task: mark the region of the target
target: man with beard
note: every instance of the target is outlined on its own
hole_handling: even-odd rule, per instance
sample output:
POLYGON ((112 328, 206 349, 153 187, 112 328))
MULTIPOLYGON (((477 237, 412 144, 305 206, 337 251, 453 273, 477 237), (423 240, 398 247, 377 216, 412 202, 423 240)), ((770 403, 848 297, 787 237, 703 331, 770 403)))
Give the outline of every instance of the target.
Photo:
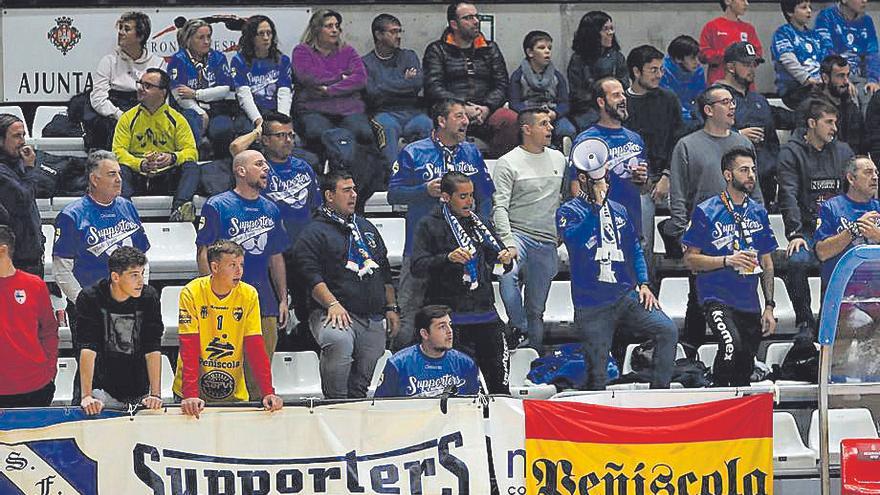
POLYGON ((803 121, 791 138, 780 150, 778 179, 779 183, 779 203, 785 226, 785 234, 789 241, 787 252, 789 259, 786 275, 786 286, 794 307, 797 327, 809 326, 811 330, 817 328, 811 309, 811 296, 807 279, 809 273, 819 270, 819 263, 813 252, 818 210, 825 201, 841 193, 843 188, 844 172, 854 153, 847 144, 835 138, 838 121, 836 109, 825 100, 807 99, 801 107, 803 121))
MULTIPOLYGON (((728 89, 720 85, 711 85, 697 99, 697 106, 704 120, 703 128, 684 137, 677 143, 673 151, 670 180, 670 219, 659 227, 667 243, 667 253, 680 251, 679 241, 686 229, 695 206, 723 191, 725 187, 725 180, 717 160, 733 148, 743 148, 753 152, 753 144, 744 136, 731 130, 735 121, 736 101, 728 89)), ((694 275, 689 276, 690 288, 682 340, 697 348, 705 339, 706 324, 698 304, 694 275)), ((754 198, 759 204, 763 202, 758 183, 754 192, 754 198)))
POLYGON ((400 153, 394 166, 388 189, 388 203, 407 205, 405 241, 399 284, 400 302, 402 314, 401 329, 391 349, 398 350, 413 344, 414 336, 413 317, 422 305, 425 289, 425 281, 413 275, 411 269, 414 233, 420 220, 429 214, 439 201, 441 176, 450 171, 458 171, 470 177, 475 189, 474 194, 479 215, 489 220, 492 209, 492 198, 495 188, 482 156, 475 145, 466 141, 469 119, 467 115, 467 103, 462 100, 448 99, 435 104, 431 110, 434 127, 431 137, 408 144, 400 153))
MULTIPOLYGON (((605 77, 594 82, 593 92, 599 113, 599 121, 576 138, 574 146, 587 139, 598 139, 604 142, 609 150, 609 177, 610 199, 622 204, 627 210, 629 217, 633 222, 638 237, 642 233, 642 213, 640 191, 648 179, 647 158, 644 141, 640 135, 626 128, 621 124, 629 118, 626 93, 620 81, 612 77, 605 77)), ((572 195, 576 197, 580 190, 580 183, 577 179, 578 171, 576 167, 568 166, 568 175, 572 195)))
POLYGON ((831 5, 820 12, 816 17, 815 28, 829 53, 837 54, 844 57, 850 67, 852 79, 858 89, 858 101, 861 108, 865 108, 865 103, 880 86, 880 56, 876 32, 872 18, 866 12, 868 0, 839 0, 836 5, 831 5))
POLYGON ((580 387, 589 390, 604 390, 607 379, 606 365, 615 332, 623 331, 639 339, 649 338, 655 345, 652 360, 651 388, 669 388, 678 333, 674 324, 663 312, 650 288, 646 262, 637 231, 637 224, 633 223, 626 209, 608 196, 609 176, 613 174, 606 164, 598 163, 591 164, 576 163, 579 186, 577 196, 564 203, 556 212, 556 226, 559 237, 565 242, 571 262, 571 296, 575 311, 575 324, 584 347, 587 365, 586 382, 580 387))
POLYGON ((775 200, 777 155, 779 151, 779 142, 773 119, 773 112, 767 99, 758 92, 750 90, 754 83, 757 65, 765 60, 758 56, 754 46, 746 41, 729 45, 724 54, 724 77, 719 83, 729 90, 736 100, 735 128, 752 142, 756 152, 759 179, 766 206, 775 200))
POLYGON ((39 174, 35 172, 36 155, 33 148, 26 144, 26 128, 24 122, 15 115, 0 113, 0 191, 0 224, 9 225, 16 238, 17 249, 10 251, 12 263, 18 268, 43 278, 43 252, 44 238, 41 232, 40 215, 35 199, 39 174))
POLYGON ((421 340, 420 344, 415 344, 393 355, 386 364, 374 397, 432 397, 448 392, 464 395, 476 395, 479 389, 478 368, 469 356, 453 348, 454 337, 451 317, 452 309, 447 306, 437 305, 428 305, 418 311, 415 320, 421 340))
POLYGON ((724 14, 704 24, 700 37, 700 61, 708 64, 707 77, 707 83, 712 84, 723 78, 723 55, 726 48, 733 43, 744 41, 752 43, 756 47, 759 57, 763 51, 754 25, 740 19, 747 12, 749 5, 748 0, 717 0, 724 14))
MULTIPOLYGON (((864 135, 864 121, 858 105, 853 99, 851 90, 853 86, 850 77, 851 69, 845 58, 839 55, 829 55, 823 59, 820 68, 821 85, 815 87, 810 96, 814 98, 823 98, 831 102, 837 108, 837 138, 845 142, 857 153, 862 152, 864 135)), ((798 108, 798 113, 804 113, 807 102, 803 101, 798 108)))
MULTIPOLYGON (((287 249, 289 242, 282 223, 279 208, 270 200, 261 194, 267 186, 269 174, 268 163, 260 152, 247 149, 234 157, 232 167, 235 180, 235 189, 211 196, 202 208, 202 216, 196 241, 198 266, 201 274, 209 274, 208 246, 221 239, 229 239, 244 248, 245 264, 243 280, 254 287, 258 291, 262 333, 265 351, 271 361, 276 346, 278 329, 286 326, 288 314, 286 271, 282 253, 287 249)), ((253 377, 249 363, 245 361, 248 389, 253 399, 258 400, 257 381, 253 377)))
POLYGON ((715 386, 749 386, 756 353, 762 337, 772 334, 775 330, 774 272, 772 254, 777 247, 766 210, 749 197, 756 186, 756 167, 751 149, 734 148, 724 154, 721 160, 721 169, 727 185, 723 192, 704 201, 695 207, 690 225, 681 242, 686 246, 684 261, 688 268, 697 273, 696 280, 697 291, 711 329, 720 343, 713 368, 715 386), (763 311, 761 310, 756 288, 759 275, 765 300, 763 311))

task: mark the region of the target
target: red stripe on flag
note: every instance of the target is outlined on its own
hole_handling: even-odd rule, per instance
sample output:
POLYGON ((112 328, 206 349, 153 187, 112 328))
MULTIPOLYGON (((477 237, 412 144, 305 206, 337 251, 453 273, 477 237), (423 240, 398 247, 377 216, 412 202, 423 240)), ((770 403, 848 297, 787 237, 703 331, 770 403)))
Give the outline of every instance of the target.
POLYGON ((573 402, 524 400, 526 439, 538 439, 611 444, 651 444, 733 440, 743 438, 761 438, 772 437, 772 393, 669 408, 622 408, 573 402))

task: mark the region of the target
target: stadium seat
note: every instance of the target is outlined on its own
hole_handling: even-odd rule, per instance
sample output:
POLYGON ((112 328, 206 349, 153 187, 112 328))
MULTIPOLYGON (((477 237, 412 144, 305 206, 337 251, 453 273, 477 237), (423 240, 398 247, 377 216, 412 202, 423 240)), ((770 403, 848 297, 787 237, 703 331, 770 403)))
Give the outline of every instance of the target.
POLYGON ((786 250, 788 246, 788 241, 785 235, 784 223, 781 214, 771 214, 769 216, 770 224, 777 242, 779 250, 786 250))
POLYGON ((549 290, 544 317, 544 322, 554 324, 573 324, 574 318, 574 308, 571 296, 570 281, 553 281, 549 290))
POLYGON ((669 216, 655 216, 654 221, 654 232, 653 253, 666 255, 665 244, 659 231, 659 223, 669 218, 669 216))
POLYGON ((767 366, 771 368, 775 365, 781 366, 788 352, 793 346, 793 342, 775 342, 768 345, 764 361, 767 366))
POLYGON ((35 112, 32 135, 35 148, 50 152, 60 152, 64 154, 85 156, 84 142, 82 137, 43 137, 43 128, 50 123, 54 116, 58 114, 67 115, 67 108, 64 106, 39 106, 35 112))
POLYGON ((821 284, 821 277, 809 277, 808 280, 811 296, 811 307, 814 317, 818 318, 819 313, 822 301, 821 284))
POLYGON ((497 165, 497 160, 495 159, 487 159, 485 160, 484 160, 488 171, 490 175, 493 173, 496 163, 497 165))
POLYGON ((521 348, 513 350, 510 354, 509 369, 509 385, 511 393, 514 397, 519 397, 525 399, 548 399, 557 393, 556 387, 551 384, 535 384, 528 380, 527 376, 531 368, 531 363, 539 357, 537 350, 530 348, 521 348))
POLYGON ((502 321, 506 323, 508 322, 508 316, 500 294, 500 283, 496 281, 493 283, 493 287, 495 302, 495 307, 498 314, 502 321))
POLYGON ((173 399, 173 385, 175 377, 175 371, 170 362, 170 359, 164 353, 161 357, 161 398, 166 401, 173 399))
POLYGON ((178 318, 179 298, 183 286, 167 286, 162 289, 160 297, 160 301, 163 325, 165 329, 162 339, 162 346, 179 346, 178 333, 178 326, 179 322, 178 318))
POLYGON ((365 202, 364 210, 366 214, 385 213, 390 213, 394 210, 387 200, 387 191, 380 191, 375 193, 365 202))
MULTIPOLYGON (((878 438, 877 429, 870 411, 866 408, 854 408, 850 409, 829 409, 829 451, 831 464, 840 464, 840 442, 846 438, 878 438)), ((813 410, 809 429, 808 444, 809 448, 817 452, 819 451, 819 435, 818 410, 813 410)))
POLYGON ((717 354, 718 348, 717 344, 703 344, 698 348, 697 353, 699 359, 705 366, 711 370, 713 367, 716 354, 717 354))
POLYGON ((405 241, 405 218, 372 218, 371 221, 380 233, 387 249, 389 262, 392 267, 399 267, 402 263, 403 250, 405 241))
MULTIPOLYGON (((621 376, 632 372, 632 362, 631 362, 633 350, 640 344, 629 344, 626 349, 624 361, 623 366, 621 370, 621 376)), ((686 357, 686 353, 682 344, 678 342, 677 346, 675 359, 678 360, 686 357)))
POLYGON ((54 282, 54 276, 52 268, 52 255, 54 243, 54 226, 52 225, 45 224, 41 226, 41 232, 45 238, 43 259, 44 265, 44 282, 54 282))
MULTIPOLYGON (((796 320, 793 306, 783 279, 779 277, 774 277, 774 297, 776 304, 774 314, 778 321, 776 332, 778 334, 790 334, 796 332, 796 320)), ((757 291, 761 309, 764 307, 764 296, 759 282, 757 291)))
POLYGON ((41 221, 46 221, 55 219, 56 213, 52 209, 51 199, 47 198, 36 198, 37 205, 40 215, 41 221))
MULTIPOLYGON (((59 349, 72 349, 72 336, 68 321, 63 322, 59 322, 58 337, 59 335, 59 349)), ((64 310, 66 315, 66 309, 67 303, 66 298, 56 296, 50 293, 50 299, 57 318, 58 310, 64 310)))
POLYGON ((143 226, 151 247, 147 254, 150 264, 150 280, 189 280, 198 276, 196 257, 196 232, 194 226, 190 223, 144 223, 143 226))
POLYGON ((798 469, 810 469, 815 468, 818 457, 814 451, 806 447, 803 442, 793 415, 788 412, 773 412, 773 457, 775 470, 798 469))
POLYGON ((557 249, 558 262, 559 268, 559 273, 568 273, 570 270, 570 262, 568 253, 565 244, 560 244, 557 249))
POLYGON ((54 405, 70 405, 73 400, 73 389, 74 381, 77 371, 77 363, 75 359, 70 357, 57 358, 57 371, 55 379, 55 385, 56 389, 52 403, 54 405))
POLYGON ((23 111, 21 107, 16 105, 10 105, 8 106, 0 106, 0 113, 5 114, 10 114, 15 116, 19 118, 25 125, 26 139, 30 140, 30 139, 33 134, 28 128, 27 123, 23 111))
POLYGON ((684 324, 689 290, 689 285, 687 277, 664 277, 661 282, 658 299, 663 312, 675 323, 678 328, 682 328, 684 324))
POLYGON ((304 351, 302 352, 275 352, 272 361, 272 371, 274 386, 278 395, 286 399, 323 398, 318 357, 314 351, 304 351))
POLYGON ((133 196, 131 199, 138 211, 140 218, 166 218, 171 214, 172 196, 133 196))
POLYGON ((846 439, 841 442, 841 495, 880 495, 880 441, 873 439, 846 439))
POLYGON ((375 366, 373 374, 367 392, 367 398, 373 398, 378 387, 387 361, 392 355, 390 350, 386 349, 382 356, 378 360, 375 366))

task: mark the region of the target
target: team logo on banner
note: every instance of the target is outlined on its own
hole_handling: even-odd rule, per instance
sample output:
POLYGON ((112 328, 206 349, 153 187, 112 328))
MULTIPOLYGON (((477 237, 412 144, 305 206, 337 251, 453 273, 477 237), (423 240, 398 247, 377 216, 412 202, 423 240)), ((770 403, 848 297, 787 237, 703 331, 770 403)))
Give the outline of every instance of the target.
POLYGON ((64 55, 71 51, 78 43, 82 36, 80 31, 72 25, 74 21, 71 17, 63 16, 55 19, 56 26, 50 29, 48 33, 48 40, 64 55))
POLYGON ((97 464, 80 450, 73 438, 34 441, 15 444, 0 443, 0 463, 4 467, 0 471, 0 493, 12 495, 97 495, 97 464))
POLYGON ((526 485, 528 495, 569 495, 593 493, 643 495, 670 494, 722 494, 763 495, 773 493, 772 470, 772 394, 753 396, 679 407, 643 409, 614 407, 566 402, 524 401, 526 445, 526 485))

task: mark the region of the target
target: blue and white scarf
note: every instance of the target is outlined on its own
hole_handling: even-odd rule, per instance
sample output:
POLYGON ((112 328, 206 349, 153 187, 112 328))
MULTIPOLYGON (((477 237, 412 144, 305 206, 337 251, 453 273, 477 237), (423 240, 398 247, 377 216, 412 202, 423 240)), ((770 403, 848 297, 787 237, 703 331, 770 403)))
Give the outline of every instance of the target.
MULTIPOLYGON (((599 208, 598 214, 600 226, 600 244, 596 251, 595 259, 599 264, 600 269, 598 277, 598 282, 611 283, 617 283, 616 274, 613 269, 613 262, 624 262, 624 254, 620 246, 620 240, 613 214, 606 198, 596 198, 596 202, 601 201, 601 206, 597 204, 599 208)), ((582 189, 578 194, 581 199, 588 203, 594 202, 582 189)))
POLYGON ((485 245, 499 252, 504 249, 496 240, 492 234, 475 213, 471 212, 470 217, 474 223, 475 229, 476 239, 472 238, 463 227, 459 221, 452 213, 447 203, 443 203, 442 207, 443 215, 453 234, 459 247, 470 253, 472 257, 464 266, 465 270, 462 279, 465 285, 467 285, 471 291, 475 290, 479 285, 478 276, 478 266, 479 260, 476 255, 477 251, 475 245, 475 240, 477 245, 485 245))
POLYGON ((354 272, 361 278, 366 275, 370 275, 380 266, 371 258, 371 254, 356 223, 356 214, 352 214, 348 222, 336 213, 325 206, 321 206, 321 211, 325 216, 337 224, 345 226, 350 231, 348 255, 345 268, 354 272))
POLYGON ((456 170, 455 163, 455 155, 458 145, 452 148, 447 146, 436 136, 436 132, 432 131, 431 137, 434 142, 440 149, 443 156, 443 167, 440 174, 441 178, 445 173, 456 170))

